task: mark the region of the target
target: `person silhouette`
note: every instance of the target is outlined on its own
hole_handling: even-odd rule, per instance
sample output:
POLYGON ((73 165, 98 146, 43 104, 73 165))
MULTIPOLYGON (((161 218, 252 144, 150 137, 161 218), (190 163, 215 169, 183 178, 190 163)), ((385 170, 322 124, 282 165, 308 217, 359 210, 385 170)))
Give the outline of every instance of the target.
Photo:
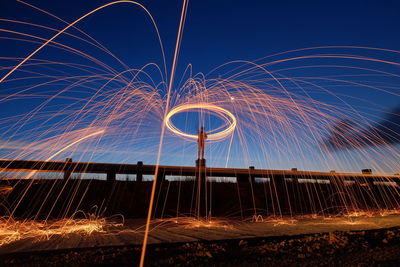
POLYGON ((198 159, 204 159, 205 147, 205 140, 207 139, 207 135, 205 131, 203 125, 198 132, 198 159))

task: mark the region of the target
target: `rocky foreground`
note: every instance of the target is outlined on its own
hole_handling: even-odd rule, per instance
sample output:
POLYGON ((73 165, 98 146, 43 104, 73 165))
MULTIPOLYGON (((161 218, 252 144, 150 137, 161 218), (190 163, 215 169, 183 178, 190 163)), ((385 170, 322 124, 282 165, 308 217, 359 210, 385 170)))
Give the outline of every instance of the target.
MULTIPOLYGON (((234 240, 228 240, 208 242, 200 242, 148 245, 146 266, 211 266, 215 265, 234 266, 275 265, 273 266, 290 265, 314 266, 319 265, 339 265, 368 266, 372 265, 389 266, 400 266, 400 227, 387 229, 344 232, 336 232, 296 236, 288 236, 234 240)), ((24 253, 17 253, 0 256, 0 266, 103 266, 107 265, 124 266, 133 266, 138 264, 141 250, 140 246, 122 246, 118 247, 86 248, 82 249, 43 251, 24 253)))

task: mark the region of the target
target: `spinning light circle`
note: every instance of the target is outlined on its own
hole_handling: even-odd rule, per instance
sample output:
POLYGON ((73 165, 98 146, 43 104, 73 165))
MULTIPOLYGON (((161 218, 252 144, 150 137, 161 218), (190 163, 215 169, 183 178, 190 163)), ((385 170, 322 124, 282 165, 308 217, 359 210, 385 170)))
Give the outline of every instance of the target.
POLYGON ((223 139, 233 133, 237 123, 235 116, 229 111, 225 109, 215 105, 206 103, 197 103, 195 104, 186 104, 178 106, 170 110, 165 119, 165 124, 168 129, 175 134, 179 136, 191 139, 197 140, 198 136, 194 134, 185 133, 179 129, 172 123, 171 118, 175 115, 179 113, 192 111, 197 110, 201 110, 204 112, 215 115, 221 119, 225 122, 224 126, 208 131, 208 136, 207 140, 214 141, 223 139))

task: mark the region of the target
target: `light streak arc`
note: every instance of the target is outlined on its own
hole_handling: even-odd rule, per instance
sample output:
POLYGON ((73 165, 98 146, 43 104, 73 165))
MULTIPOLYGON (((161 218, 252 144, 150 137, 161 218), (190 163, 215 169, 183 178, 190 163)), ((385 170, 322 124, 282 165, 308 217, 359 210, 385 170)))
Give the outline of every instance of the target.
POLYGON ((211 141, 215 141, 223 139, 233 133, 237 123, 236 117, 229 111, 221 107, 212 104, 204 103, 200 103, 198 104, 189 104, 181 105, 170 110, 165 119, 165 126, 172 132, 177 135, 191 139, 197 140, 198 136, 193 134, 189 134, 181 131, 172 123, 171 118, 175 115, 179 113, 196 109, 201 109, 211 111, 220 116, 230 125, 221 131, 212 134, 208 134, 207 140, 211 141), (227 120, 228 117, 231 120, 227 120))
POLYGON ((118 1, 112 2, 101 6, 91 11, 77 19, 73 22, 61 30, 35 50, 28 56, 25 58, 11 70, 4 76, 0 79, 0 83, 1 83, 10 75, 27 61, 44 47, 64 32, 73 26, 80 21, 94 13, 104 8, 115 4, 124 3, 129 3, 138 5, 140 7, 147 13, 151 20, 155 28, 161 47, 161 49, 164 56, 164 52, 162 44, 160 35, 154 19, 151 14, 143 5, 139 3, 134 1, 124 0, 120 0, 118 1))
MULTIPOLYGON (((145 258, 149 231, 150 229, 150 224, 152 211, 157 182, 157 178, 159 170, 160 159, 161 155, 164 136, 165 130, 165 125, 166 124, 162 123, 162 128, 161 132, 159 145, 158 150, 156 167, 153 181, 148 212, 145 229, 140 260, 140 267, 143 267, 145 258)), ((183 27, 184 22, 188 5, 188 0, 184 0, 183 2, 180 21, 176 43, 173 61, 172 68, 167 94, 166 104, 164 114, 164 119, 168 113, 169 106, 171 93, 175 72, 178 56, 179 49, 182 35, 183 27)))

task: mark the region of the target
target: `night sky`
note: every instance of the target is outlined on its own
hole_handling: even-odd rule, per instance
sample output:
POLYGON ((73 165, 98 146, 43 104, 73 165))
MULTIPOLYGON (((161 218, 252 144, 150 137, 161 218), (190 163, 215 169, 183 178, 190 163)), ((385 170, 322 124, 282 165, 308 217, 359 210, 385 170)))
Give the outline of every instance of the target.
MULTIPOLYGON (((178 80, 188 64, 193 64, 193 71, 206 73, 215 67, 229 61, 240 59, 252 61, 273 54, 301 48, 325 46, 359 46, 400 50, 399 17, 400 1, 219 1, 203 0, 190 2, 179 57, 177 73, 178 80)), ((162 65, 161 54, 154 28, 144 11, 138 7, 127 4, 119 4, 103 10, 76 25, 104 45, 129 66, 140 67, 151 61, 162 65)), ((140 1, 152 14, 159 28, 167 58, 167 67, 170 71, 181 9, 182 1, 140 1)), ((76 0, 62 1, 32 0, 28 2, 70 22, 89 11, 109 1, 86 1, 76 0)), ((0 5, 0 18, 20 20, 61 29, 64 24, 19 2, 11 0, 1 0, 0 5)), ((372 116, 385 118, 383 111, 396 110, 400 102, 397 96, 369 91, 354 91, 345 93, 355 98, 372 98, 381 109, 373 112, 372 116)), ((25 57, 39 45, 15 41, 0 40, 0 56, 15 57, 25 57)), ((44 38, 52 37, 48 31, 35 30, 29 27, 1 21, 0 28, 36 34, 44 38)), ((26 105, 26 111, 35 106, 36 102, 20 100, 19 105, 5 104, 1 105, 3 117, 20 113, 21 103, 26 105)), ((46 58, 63 61, 70 60, 69 56, 59 53, 53 49, 46 49, 37 54, 37 58, 46 58)), ((289 164, 296 164, 296 162, 267 163, 267 167, 290 168, 289 164)), ((383 71, 398 73, 398 68, 381 66, 375 66, 383 71)), ((97 160, 116 161, 135 161, 107 156, 97 160)), ((389 52, 382 57, 398 62, 399 54, 394 60, 389 52)), ((70 43, 85 51, 86 47, 80 43, 70 43)), ((104 57, 105 61, 110 64, 116 64, 111 58, 104 57)), ((59 41, 70 42, 68 38, 60 37, 59 41)), ((296 75, 311 75, 303 70, 296 75)), ((12 34, 1 32, 0 36, 12 36, 12 34)), ((1 66, 14 65, 8 61, 1 66)), ((321 101, 330 101, 324 97, 319 97, 321 101)), ((304 167, 319 168, 311 164, 304 167)), ((167 164, 176 162, 165 160, 167 164)), ((353 169, 349 165, 343 169, 353 169)), ((255 164, 251 161, 243 164, 255 164)), ((189 163, 184 161, 179 163, 190 164, 190 159, 189 163)), ((3 84, 0 89, 6 90, 3 84)), ((353 99, 348 99, 353 104, 353 99)))
MULTIPOLYGON (((206 72, 216 66, 231 60, 240 59, 254 60, 264 56, 293 49, 321 46, 343 45, 377 47, 398 50, 400 41, 398 29, 400 22, 398 12, 400 5, 398 1, 244 1, 204 1, 190 1, 180 57, 180 67, 185 66, 189 63, 193 64, 196 71, 206 72)), ((160 58, 158 46, 153 28, 145 14, 140 8, 127 4, 121 4, 103 10, 83 21, 78 25, 120 57, 129 65, 141 65, 160 58)), ((182 1, 140 1, 153 15, 158 24, 170 65, 175 41, 182 1)), ((76 0, 64 1, 30 0, 29 2, 50 12, 68 21, 72 21, 81 15, 109 1, 80 1, 76 0)), ((60 27, 60 23, 22 4, 12 0, 3 0, 0 4, 0 14, 2 18, 18 19, 44 25, 60 27)), ((25 47, 10 47, 6 43, 0 44, 2 53, 23 56, 31 51, 25 47)))

